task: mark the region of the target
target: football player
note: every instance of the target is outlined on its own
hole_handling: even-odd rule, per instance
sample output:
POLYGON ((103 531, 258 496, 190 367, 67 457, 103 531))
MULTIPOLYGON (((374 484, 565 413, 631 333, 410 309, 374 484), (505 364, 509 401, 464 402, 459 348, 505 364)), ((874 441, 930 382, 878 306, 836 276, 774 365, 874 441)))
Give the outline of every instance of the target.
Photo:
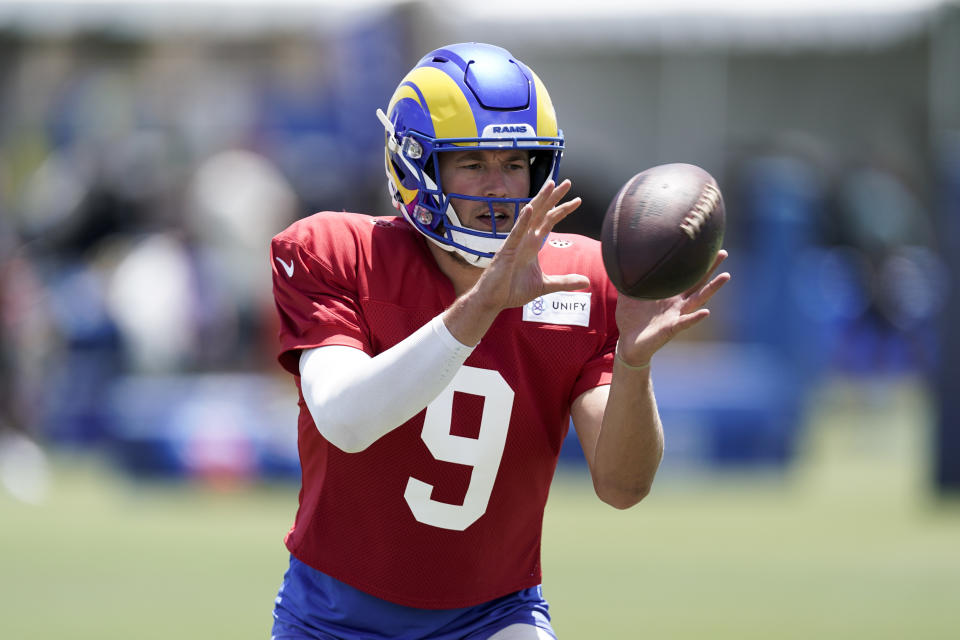
POLYGON ((662 456, 663 438, 650 377, 650 357, 672 337, 709 315, 703 306, 730 276, 709 277, 687 293, 661 302, 619 298, 603 270, 598 241, 551 230, 580 205, 580 198, 568 199, 570 180, 557 181, 564 141, 549 94, 533 71, 501 47, 472 43, 448 46, 428 53, 401 81, 380 119, 385 129, 385 165, 391 198, 402 216, 381 218, 342 212, 321 212, 296 222, 272 240, 274 296, 281 320, 279 363, 294 376, 300 391, 299 446, 303 483, 294 526, 285 539, 291 558, 274 609, 273 638, 382 638, 483 639, 555 638, 541 588, 540 543, 544 506, 571 416, 599 498, 619 509, 630 507, 647 495, 662 456))

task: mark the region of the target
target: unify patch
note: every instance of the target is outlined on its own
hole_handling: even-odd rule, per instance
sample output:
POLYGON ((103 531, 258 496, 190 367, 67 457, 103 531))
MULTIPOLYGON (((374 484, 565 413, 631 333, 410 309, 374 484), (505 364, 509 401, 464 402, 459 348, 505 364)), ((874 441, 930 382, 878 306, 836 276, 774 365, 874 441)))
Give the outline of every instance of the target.
POLYGON ((539 297, 524 305, 522 319, 526 321, 563 325, 589 326, 591 296, 590 292, 556 292, 539 297))

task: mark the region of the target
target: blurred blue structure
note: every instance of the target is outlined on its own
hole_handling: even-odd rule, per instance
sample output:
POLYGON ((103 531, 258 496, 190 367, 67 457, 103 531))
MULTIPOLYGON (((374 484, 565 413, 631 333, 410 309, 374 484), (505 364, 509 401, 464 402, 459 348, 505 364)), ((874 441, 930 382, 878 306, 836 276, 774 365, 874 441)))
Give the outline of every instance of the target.
POLYGON ((294 387, 283 378, 254 374, 210 374, 197 376, 131 377, 118 379, 112 387, 107 408, 110 418, 109 435, 105 444, 112 460, 130 474, 142 477, 185 477, 218 483, 249 481, 258 478, 299 480, 299 466, 296 429, 298 410, 294 387))
POLYGON ((942 157, 942 207, 940 216, 942 249, 949 262, 949 272, 954 279, 945 311, 940 321, 939 332, 942 338, 942 350, 937 364, 935 385, 938 391, 937 419, 933 441, 933 480, 942 493, 960 494, 960 332, 957 327, 960 316, 960 222, 960 130, 943 140, 942 157))
POLYGON ((824 208, 822 188, 812 168, 797 158, 761 156, 750 161, 745 169, 742 208, 733 214, 744 217, 739 223, 745 234, 741 241, 744 257, 737 272, 738 286, 736 337, 740 342, 762 344, 782 363, 783 375, 790 377, 799 397, 806 389, 804 382, 813 380, 825 367, 822 330, 814 321, 828 312, 818 294, 819 279, 808 279, 808 265, 802 258, 812 255, 810 250, 820 245, 822 235, 818 224, 824 208))
POLYGON ((731 343, 676 344, 657 357, 655 384, 667 440, 664 462, 708 467, 769 468, 787 466, 794 458, 802 413, 803 390, 796 387, 792 368, 772 350, 761 344, 743 345, 731 343))

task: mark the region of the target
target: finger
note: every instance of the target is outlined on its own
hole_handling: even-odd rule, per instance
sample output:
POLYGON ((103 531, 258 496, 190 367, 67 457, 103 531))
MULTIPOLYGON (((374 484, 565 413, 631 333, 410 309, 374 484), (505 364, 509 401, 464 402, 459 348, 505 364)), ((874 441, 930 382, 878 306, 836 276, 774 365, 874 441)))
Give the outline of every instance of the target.
POLYGON ((533 209, 529 203, 523 206, 517 218, 516 222, 505 240, 501 250, 512 248, 519 244, 528 233, 532 225, 532 221, 534 217, 533 209))
POLYGON ((551 209, 556 206, 571 189, 572 183, 569 179, 565 179, 552 191, 547 199, 548 206, 547 209, 551 209))
POLYGON ((569 191, 572 185, 570 179, 566 179, 557 186, 552 180, 546 181, 544 185, 537 194, 530 202, 537 212, 544 214, 556 206, 569 191))
POLYGON ((539 208, 543 202, 547 201, 556 189, 556 183, 552 180, 546 180, 539 190, 529 202, 530 205, 535 208, 539 208))
POLYGON ((681 315, 675 326, 676 334, 689 329, 700 322, 709 317, 710 313, 709 309, 699 309, 692 313, 681 315))
POLYGON ((683 298, 688 298, 693 296, 705 286, 721 263, 728 257, 728 252, 724 249, 720 249, 711 266, 700 280, 683 294, 683 298))
POLYGON ((522 238, 531 233, 536 237, 541 238, 550 232, 557 223, 578 208, 583 201, 579 197, 558 206, 554 206, 569 190, 572 183, 568 178, 552 191, 546 187, 552 186, 552 181, 548 180, 538 195, 522 207, 516 222, 503 248, 513 247, 522 242, 522 238), (543 197, 546 201, 541 200, 538 205, 537 199, 543 197))
POLYGON ((728 255, 728 251, 724 249, 720 249, 717 254, 715 258, 713 263, 708 271, 707 275, 703 279, 704 281, 709 278, 711 274, 715 273, 719 266, 727 259, 728 255))
POLYGON ((579 197, 573 199, 555 207, 548 212, 542 225, 541 229, 547 232, 551 231, 553 227, 574 211, 579 208, 582 203, 582 199, 579 197))
POLYGON ((687 309, 695 309, 707 304, 717 291, 731 279, 731 276, 727 271, 718 275, 698 292, 689 298, 683 306, 687 309))
POLYGON ((543 292, 544 294, 562 291, 570 291, 586 289, 590 287, 590 280, 585 276, 577 274, 568 274, 564 275, 544 275, 544 287, 543 292))

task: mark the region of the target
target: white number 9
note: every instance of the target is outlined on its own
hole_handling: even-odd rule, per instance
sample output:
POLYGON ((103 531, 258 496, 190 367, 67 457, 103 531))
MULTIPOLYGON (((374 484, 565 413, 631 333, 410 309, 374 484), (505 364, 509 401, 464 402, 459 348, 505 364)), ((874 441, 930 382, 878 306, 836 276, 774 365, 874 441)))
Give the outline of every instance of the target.
POLYGON ((458 505, 434 501, 431 497, 433 486, 412 477, 408 480, 404 496, 415 518, 420 522, 436 527, 462 531, 482 516, 486 511, 501 461, 512 411, 514 392, 497 371, 462 366, 448 386, 427 406, 421 438, 437 460, 473 466, 472 473, 463 504, 458 505), (478 439, 451 434, 453 398, 456 391, 484 397, 484 401, 478 439))

